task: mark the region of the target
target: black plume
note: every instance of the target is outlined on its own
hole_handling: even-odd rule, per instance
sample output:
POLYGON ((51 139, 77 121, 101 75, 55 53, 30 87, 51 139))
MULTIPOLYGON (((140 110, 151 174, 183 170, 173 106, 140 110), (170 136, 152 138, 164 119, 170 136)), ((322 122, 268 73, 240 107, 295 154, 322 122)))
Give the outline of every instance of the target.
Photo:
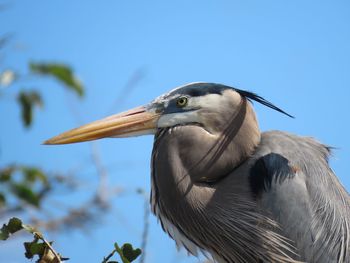
POLYGON ((270 102, 266 100, 262 97, 252 92, 242 90, 234 88, 232 88, 242 96, 246 97, 249 101, 253 100, 259 103, 286 115, 292 118, 294 118, 295 117, 287 113, 281 109, 274 105, 270 102))

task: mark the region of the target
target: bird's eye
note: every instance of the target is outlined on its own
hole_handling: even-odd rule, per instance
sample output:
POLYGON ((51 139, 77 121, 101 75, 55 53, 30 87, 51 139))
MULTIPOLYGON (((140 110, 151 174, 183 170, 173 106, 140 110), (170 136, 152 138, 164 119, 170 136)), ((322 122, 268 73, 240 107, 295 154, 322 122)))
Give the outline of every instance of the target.
POLYGON ((186 106, 188 102, 188 98, 186 97, 181 97, 177 99, 176 104, 178 107, 182 107, 186 106))

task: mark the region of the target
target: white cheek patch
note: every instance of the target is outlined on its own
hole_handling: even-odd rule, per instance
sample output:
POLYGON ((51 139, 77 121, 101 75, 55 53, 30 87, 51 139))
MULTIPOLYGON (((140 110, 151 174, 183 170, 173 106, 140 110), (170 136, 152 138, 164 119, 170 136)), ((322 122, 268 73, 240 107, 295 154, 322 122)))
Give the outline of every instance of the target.
POLYGON ((191 111, 187 112, 184 112, 167 114, 160 117, 158 121, 158 127, 162 128, 167 127, 171 127, 179 124, 183 124, 190 123, 199 122, 199 120, 198 113, 195 111, 191 111))
POLYGON ((196 97, 193 97, 189 98, 189 102, 187 107, 185 108, 216 108, 221 104, 222 104, 224 99, 222 95, 216 94, 208 94, 208 95, 196 97))

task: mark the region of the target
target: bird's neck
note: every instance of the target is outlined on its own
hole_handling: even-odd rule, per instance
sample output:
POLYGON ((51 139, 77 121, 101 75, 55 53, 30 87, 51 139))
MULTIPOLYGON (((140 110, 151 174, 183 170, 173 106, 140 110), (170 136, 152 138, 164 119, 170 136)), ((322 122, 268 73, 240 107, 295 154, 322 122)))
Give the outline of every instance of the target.
POLYGON ((153 153, 153 162, 154 176, 153 178, 159 186, 160 191, 165 191, 166 198, 170 198, 171 192, 174 194, 173 198, 177 198, 182 195, 187 195, 191 190, 195 191, 196 187, 192 189, 192 186, 201 185, 204 183, 214 184, 219 180, 227 175, 253 154, 260 141, 260 133, 256 118, 250 103, 242 97, 239 109, 233 112, 226 118, 217 118, 218 122, 216 123, 218 131, 211 133, 201 127, 191 125, 175 127, 160 131, 156 138, 153 153))
MULTIPOLYGON (((151 197, 152 209, 161 222, 164 230, 175 239, 178 245, 182 244, 190 251, 193 244, 198 247, 212 250, 206 244, 205 237, 196 235, 208 231, 220 231, 211 222, 215 220, 206 216, 220 217, 220 213, 226 212, 217 205, 221 202, 235 204, 233 208, 238 210, 237 215, 242 215, 242 211, 252 210, 250 206, 254 202, 245 202, 248 198, 246 191, 247 187, 242 187, 242 181, 247 182, 238 178, 239 173, 229 173, 236 169, 253 153, 260 140, 260 135, 255 116, 250 105, 246 100, 242 100, 241 107, 237 114, 232 113, 230 118, 222 121, 222 132, 215 134, 209 133, 200 127, 192 126, 182 126, 162 130, 156 135, 152 156, 152 190, 151 197), (216 189, 224 184, 226 180, 219 180, 224 177, 228 178, 235 191, 235 196, 230 192, 221 192, 221 196, 229 198, 229 200, 220 199, 220 195, 216 195, 216 189), (229 178, 232 174, 236 174, 233 178, 229 178)), ((252 235, 251 242, 256 236, 252 235)), ((246 220, 242 216, 239 220, 246 220)), ((234 247, 230 242, 230 249, 234 247)), ((235 231, 232 236, 238 235, 235 231)), ((235 215, 234 210, 231 216, 235 215)))
POLYGON ((172 135, 176 138, 175 142, 178 146, 178 155, 182 165, 190 177, 193 183, 207 182, 214 183, 231 172, 254 153, 255 149, 260 141, 260 132, 255 115, 250 103, 245 99, 242 98, 238 110, 234 111, 230 114, 217 116, 216 131, 209 132, 199 127, 195 127, 185 126, 176 128, 172 131, 172 135))

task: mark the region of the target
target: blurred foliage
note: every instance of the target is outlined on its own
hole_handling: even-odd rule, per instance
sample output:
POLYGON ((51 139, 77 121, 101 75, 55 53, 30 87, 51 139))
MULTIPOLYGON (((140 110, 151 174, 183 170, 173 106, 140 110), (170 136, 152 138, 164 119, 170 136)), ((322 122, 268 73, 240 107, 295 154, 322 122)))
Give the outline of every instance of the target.
POLYGON ((92 194, 91 198, 85 202, 77 202, 74 207, 67 205, 62 201, 62 202, 52 200, 52 197, 57 196, 57 192, 62 192, 72 193, 76 192, 81 185, 80 181, 76 179, 75 175, 71 173, 64 174, 48 172, 39 167, 20 165, 8 165, 0 168, 0 219, 6 218, 9 215, 22 216, 32 224, 38 227, 43 228, 49 231, 86 230, 92 223, 96 223, 101 213, 105 213, 107 205, 98 198, 98 192, 92 194), (57 205, 60 205, 59 216, 57 214, 57 205))
POLYGON ((17 209, 15 210, 22 210, 26 204, 39 208, 41 202, 45 195, 51 188, 47 175, 39 168, 34 167, 24 166, 9 165, 4 168, 0 169, 0 184, 3 185, 0 200, 0 212, 2 207, 9 207, 12 205, 7 203, 7 199, 12 199, 12 203, 14 202, 17 209), (18 203, 16 200, 22 201, 18 203))
MULTIPOLYGON (((69 90, 75 93, 80 97, 83 97, 85 91, 82 83, 78 79, 75 75, 72 70, 68 65, 61 63, 29 63, 28 67, 31 74, 42 76, 50 76, 57 80, 61 83, 69 90)), ((17 94, 16 98, 21 110, 22 121, 25 127, 29 128, 32 125, 34 117, 34 109, 43 107, 44 103, 43 99, 39 91, 35 90, 27 90, 22 88, 17 94)), ((0 72, 0 87, 8 87, 14 84, 19 81, 23 80, 23 75, 16 71, 11 69, 6 69, 0 72)), ((0 48, 7 43, 8 39, 4 37, 0 39, 0 48)))
POLYGON ((70 89, 76 93, 81 97, 84 95, 84 88, 80 81, 78 79, 73 73, 72 69, 66 65, 65 64, 49 63, 30 63, 29 66, 31 71, 38 74, 50 76, 54 77, 54 78, 63 83, 66 87, 70 89))
MULTIPOLYGON (((31 242, 24 242, 25 257, 29 259, 38 258, 37 263, 57 263, 67 259, 62 257, 52 247, 52 242, 46 241, 42 234, 35 227, 43 228, 49 231, 75 229, 81 229, 106 213, 109 205, 106 195, 107 190, 103 184, 106 176, 105 170, 100 161, 95 161, 100 158, 93 151, 93 156, 100 180, 100 184, 87 202, 76 204, 77 207, 66 206, 62 203, 55 201, 55 205, 46 205, 49 201, 48 196, 61 186, 74 191, 77 187, 77 183, 71 174, 64 175, 49 173, 40 167, 17 164, 10 164, 0 167, 0 219, 7 218, 14 215, 22 217, 36 227, 21 223, 21 219, 13 217, 0 228, 0 240, 6 240, 19 230, 24 230, 32 234, 34 238, 31 242), (57 210, 57 203, 62 209, 57 210)), ((43 108, 44 100, 39 91, 25 89, 20 83, 35 75, 41 77, 49 76, 61 83, 66 88, 80 97, 84 97, 84 87, 75 75, 73 71, 68 65, 61 63, 28 63, 29 72, 23 74, 14 69, 0 69, 0 95, 11 90, 10 99, 15 98, 21 109, 21 121, 26 128, 33 126, 35 109, 43 108)), ((129 244, 124 244, 121 248, 115 243, 113 252, 102 261, 111 263, 116 261, 108 261, 115 253, 119 254, 122 263, 128 263, 134 261, 141 253, 141 249, 135 249, 129 244)), ((10 35, 0 36, 0 51, 9 43, 10 35)), ((120 189, 114 188, 115 194, 119 193, 120 189)), ((1 100, 6 96, 0 96, 1 100)))
POLYGON ((21 107, 21 110, 22 120, 25 126, 28 127, 32 124, 33 116, 33 111, 35 107, 39 107, 42 108, 43 106, 43 102, 40 94, 36 91, 20 91, 17 98, 19 103, 21 107))

